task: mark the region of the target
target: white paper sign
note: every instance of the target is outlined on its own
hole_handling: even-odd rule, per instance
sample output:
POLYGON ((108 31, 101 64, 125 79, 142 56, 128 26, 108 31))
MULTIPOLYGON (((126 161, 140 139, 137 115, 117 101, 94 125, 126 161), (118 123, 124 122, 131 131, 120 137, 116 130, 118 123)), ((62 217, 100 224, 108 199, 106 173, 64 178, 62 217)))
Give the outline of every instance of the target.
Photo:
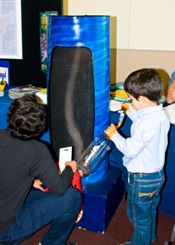
POLYGON ((71 161, 72 159, 72 147, 70 146, 71 147, 67 147, 61 148, 59 150, 59 163, 60 171, 62 172, 65 168, 65 164, 67 161, 71 161))

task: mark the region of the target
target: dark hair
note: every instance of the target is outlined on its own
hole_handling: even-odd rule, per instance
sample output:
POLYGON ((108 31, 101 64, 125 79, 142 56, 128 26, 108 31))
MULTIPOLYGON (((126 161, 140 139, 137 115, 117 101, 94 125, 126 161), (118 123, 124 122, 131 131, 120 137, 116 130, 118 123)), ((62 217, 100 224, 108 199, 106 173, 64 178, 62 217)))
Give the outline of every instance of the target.
POLYGON ((124 83, 124 87, 125 91, 129 93, 131 95, 136 99, 140 98, 138 97, 140 96, 144 96, 148 98, 149 100, 158 102, 161 98, 162 94, 162 91, 163 87, 161 78, 159 74, 155 69, 149 68, 145 68, 133 72, 127 77, 124 83))
POLYGON ((13 137, 19 137, 17 138, 28 140, 26 139, 38 138, 41 136, 44 131, 46 127, 46 112, 44 107, 41 103, 40 99, 36 96, 33 94, 29 94, 31 95, 24 95, 23 97, 16 99, 13 100, 9 108, 7 120, 8 120, 8 127, 13 137))

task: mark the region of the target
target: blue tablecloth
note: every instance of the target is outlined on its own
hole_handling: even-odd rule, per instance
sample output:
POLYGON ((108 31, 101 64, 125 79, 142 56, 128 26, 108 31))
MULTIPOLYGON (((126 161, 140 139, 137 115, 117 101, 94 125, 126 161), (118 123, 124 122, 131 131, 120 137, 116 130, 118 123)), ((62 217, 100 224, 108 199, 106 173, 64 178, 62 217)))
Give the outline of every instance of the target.
POLYGON ((160 205, 160 211, 161 211, 171 216, 175 217, 175 149, 175 125, 172 124, 170 128, 169 135, 169 142, 167 150, 165 166, 165 170, 166 180, 164 188, 162 193, 162 197, 160 205))
POLYGON ((7 114, 9 106, 11 101, 9 97, 8 96, 8 91, 6 91, 5 90, 4 95, 3 97, 0 97, 0 129, 8 128, 7 127, 7 114))

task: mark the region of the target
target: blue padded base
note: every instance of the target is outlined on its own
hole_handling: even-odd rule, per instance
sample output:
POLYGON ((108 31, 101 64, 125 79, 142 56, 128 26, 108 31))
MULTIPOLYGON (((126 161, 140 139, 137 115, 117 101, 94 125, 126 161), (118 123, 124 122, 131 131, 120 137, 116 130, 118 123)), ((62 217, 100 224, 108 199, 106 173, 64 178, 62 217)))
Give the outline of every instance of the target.
POLYGON ((83 208, 83 216, 76 226, 91 231, 102 233, 104 233, 114 214, 116 209, 120 203, 123 197, 125 190, 124 186, 124 182, 122 180, 122 176, 121 171, 118 167, 109 166, 106 176, 103 180, 92 184, 88 184, 83 186, 84 205, 83 208))

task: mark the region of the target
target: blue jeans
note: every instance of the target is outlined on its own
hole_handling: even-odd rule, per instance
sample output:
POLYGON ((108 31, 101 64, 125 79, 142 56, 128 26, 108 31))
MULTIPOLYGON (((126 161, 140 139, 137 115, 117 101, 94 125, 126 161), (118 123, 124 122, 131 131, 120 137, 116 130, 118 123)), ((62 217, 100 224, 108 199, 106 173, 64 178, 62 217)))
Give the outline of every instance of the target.
POLYGON ((80 194, 77 189, 73 188, 69 188, 63 196, 59 196, 53 195, 49 193, 38 191, 31 191, 23 206, 17 214, 16 214, 14 222, 8 230, 8 231, 0 235, 0 239, 9 243, 15 242, 15 244, 20 244, 24 240, 31 236, 35 232, 46 225, 50 223, 50 226, 48 231, 44 236, 42 240, 42 245, 61 245, 65 244, 71 232, 75 222, 75 220, 80 209, 81 203, 81 198, 80 194))
POLYGON ((127 204, 127 213, 129 219, 133 225, 134 229, 131 242, 132 245, 149 245, 153 242, 156 242, 156 229, 157 209, 160 199, 160 192, 162 188, 164 181, 164 175, 163 170, 157 173, 145 174, 135 174, 129 173, 128 177, 127 204))

